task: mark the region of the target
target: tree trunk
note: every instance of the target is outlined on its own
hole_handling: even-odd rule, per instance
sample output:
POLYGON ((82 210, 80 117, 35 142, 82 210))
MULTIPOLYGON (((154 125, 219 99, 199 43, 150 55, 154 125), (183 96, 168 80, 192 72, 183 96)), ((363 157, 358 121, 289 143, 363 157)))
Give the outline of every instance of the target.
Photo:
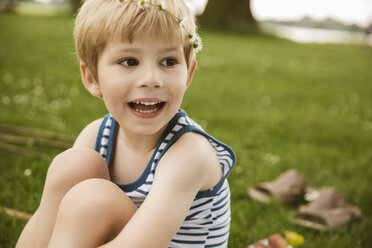
POLYGON ((215 26, 229 28, 233 27, 242 28, 256 28, 256 22, 253 16, 251 11, 250 4, 251 0, 235 0, 231 1, 225 0, 210 0, 208 3, 204 12, 199 18, 199 21, 202 26, 215 26))
POLYGON ((82 0, 70 0, 71 2, 72 9, 74 14, 75 14, 82 4, 83 3, 82 0))
POLYGON ((0 0, 0 11, 4 11, 9 12, 14 11, 14 7, 15 8, 17 4, 17 0, 4 0, 2 1, 0 0))

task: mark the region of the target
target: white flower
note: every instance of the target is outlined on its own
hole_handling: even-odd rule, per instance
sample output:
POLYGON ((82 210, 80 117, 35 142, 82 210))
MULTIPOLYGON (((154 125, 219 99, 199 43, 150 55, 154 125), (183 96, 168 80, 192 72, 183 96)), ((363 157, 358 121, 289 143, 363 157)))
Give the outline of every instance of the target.
POLYGON ((164 0, 162 0, 159 5, 160 9, 165 10, 166 9, 166 5, 164 0))
POLYGON ((32 174, 32 170, 31 169, 27 169, 24 171, 24 175, 28 177, 32 174))
POLYGON ((276 164, 280 161, 280 157, 277 155, 269 153, 265 153, 263 158, 264 160, 273 164, 276 164))
POLYGON ((187 19, 185 16, 184 18, 180 19, 179 24, 180 27, 183 28, 185 23, 186 23, 187 19))
POLYGON ((117 0, 117 1, 119 5, 123 5, 124 3, 128 1, 129 0, 117 0))
POLYGON ((195 53, 197 53, 202 50, 203 45, 202 42, 202 41, 199 35, 195 33, 196 34, 190 34, 190 41, 193 45, 193 46, 195 53))
POLYGON ((142 8, 143 9, 150 7, 149 6, 149 0, 138 0, 138 6, 142 8))

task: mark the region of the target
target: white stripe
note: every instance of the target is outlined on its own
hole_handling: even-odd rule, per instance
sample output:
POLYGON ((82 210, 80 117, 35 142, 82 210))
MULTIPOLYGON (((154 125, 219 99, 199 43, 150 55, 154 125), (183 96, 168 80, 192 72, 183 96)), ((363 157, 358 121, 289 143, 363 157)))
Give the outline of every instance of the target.
POLYGON ((160 146, 159 149, 159 150, 163 150, 167 145, 168 144, 163 142, 160 146))
POLYGON ((221 243, 228 239, 229 233, 229 226, 227 226, 224 228, 219 230, 213 231, 210 232, 209 237, 216 237, 214 238, 208 238, 206 242, 206 245, 211 245, 221 243), (224 235, 220 237, 217 237, 221 235, 224 235))
POLYGON ((177 126, 176 124, 172 130, 177 132, 183 128, 183 126, 177 124, 177 126))
POLYGON ((160 152, 157 152, 154 158, 154 160, 158 160, 161 154, 160 152))
POLYGON ((108 145, 108 139, 103 137, 101 140, 101 145, 108 145))
POLYGON ((231 157, 231 155, 228 151, 224 150, 222 151, 220 151, 216 153, 216 154, 220 156, 227 155, 229 157, 231 157))
POLYGON ((106 149, 102 147, 100 149, 100 154, 103 155, 107 155, 107 149, 106 149))
POLYGON ((109 136, 110 132, 110 129, 106 128, 103 130, 103 135, 108 136, 109 136))
POLYGON ((166 140, 168 141, 171 140, 174 135, 173 133, 169 133, 165 139, 166 140))
POLYGON ((180 117, 178 120, 179 125, 180 124, 187 125, 189 124, 187 123, 185 118, 184 117, 180 117))
POLYGON ((111 126, 112 124, 112 119, 110 118, 108 118, 106 124, 106 126, 111 126))

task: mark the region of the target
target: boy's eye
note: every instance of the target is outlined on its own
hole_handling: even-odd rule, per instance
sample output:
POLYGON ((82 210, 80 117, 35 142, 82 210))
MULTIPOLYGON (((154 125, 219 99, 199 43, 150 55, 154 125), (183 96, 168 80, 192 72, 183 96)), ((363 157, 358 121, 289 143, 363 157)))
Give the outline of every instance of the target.
POLYGON ((138 60, 133 58, 127 58, 129 59, 125 59, 121 61, 120 60, 120 64, 126 66, 135 66, 139 64, 138 60))
POLYGON ((168 58, 166 59, 165 59, 161 61, 161 65, 166 66, 173 66, 177 64, 177 60, 173 58, 168 58))

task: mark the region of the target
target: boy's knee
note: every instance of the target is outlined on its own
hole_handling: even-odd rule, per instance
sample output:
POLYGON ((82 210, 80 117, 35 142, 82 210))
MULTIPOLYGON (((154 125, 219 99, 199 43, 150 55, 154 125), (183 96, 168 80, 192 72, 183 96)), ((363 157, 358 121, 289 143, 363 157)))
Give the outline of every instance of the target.
POLYGON ((89 179, 77 184, 69 190, 63 198, 58 208, 56 228, 63 227, 71 229, 71 226, 76 227, 80 230, 86 228, 95 228, 95 230, 99 229, 98 233, 107 241, 109 241, 116 237, 134 214, 137 209, 133 203, 120 188, 110 181, 102 179, 89 179))
POLYGON ((63 152, 55 157, 50 166, 48 170, 47 176, 46 183, 50 184, 59 185, 59 183, 67 184, 69 181, 74 184, 89 178, 100 178, 109 179, 109 173, 105 162, 101 155, 94 151, 90 149, 76 148, 72 148, 63 152))
MULTIPOLYGON (((69 190, 62 200, 59 209, 60 213, 65 217, 76 218, 80 217, 85 218, 91 216, 101 216, 105 213, 108 213, 116 218, 119 217, 123 207, 121 198, 126 195, 113 183, 107 180, 95 178, 97 179, 89 179, 77 184, 69 190)), ((107 214, 105 214, 106 218, 107 214)))

